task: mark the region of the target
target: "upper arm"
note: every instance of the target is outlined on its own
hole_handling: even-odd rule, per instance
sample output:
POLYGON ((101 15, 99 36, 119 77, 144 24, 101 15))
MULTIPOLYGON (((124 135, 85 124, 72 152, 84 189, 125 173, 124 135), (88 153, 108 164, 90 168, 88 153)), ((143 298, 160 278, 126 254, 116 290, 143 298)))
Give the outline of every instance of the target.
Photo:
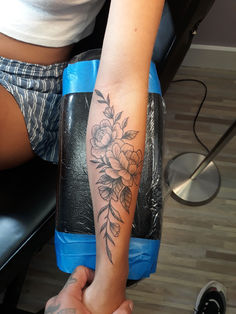
POLYGON ((162 12, 164 0, 111 0, 111 5, 107 25, 102 51, 101 66, 103 74, 107 75, 109 81, 116 80, 121 80, 130 75, 137 77, 144 75, 147 81, 147 76, 149 69, 151 57, 156 35, 162 12))

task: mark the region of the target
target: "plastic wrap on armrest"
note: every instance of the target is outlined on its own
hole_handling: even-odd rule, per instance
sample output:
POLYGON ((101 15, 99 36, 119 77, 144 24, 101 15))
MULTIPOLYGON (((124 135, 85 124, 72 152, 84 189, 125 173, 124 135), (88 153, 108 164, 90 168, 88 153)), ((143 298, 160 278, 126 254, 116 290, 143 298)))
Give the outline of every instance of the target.
MULTIPOLYGON (((63 78, 64 95, 61 109, 60 142, 60 151, 58 195, 56 230, 56 247, 58 266, 66 272, 70 272, 79 264, 94 268, 96 258, 93 213, 87 171, 85 143, 86 143, 86 129, 90 103, 95 83, 99 59, 92 60, 90 52, 90 60, 78 61, 74 60, 70 70, 65 70, 63 78), (86 73, 88 84, 83 80, 84 76, 79 75, 86 73)), ((148 276, 155 271, 161 235, 162 207, 162 153, 163 121, 163 104, 160 90, 160 86, 154 63, 150 67, 149 86, 149 95, 147 121, 144 162, 134 220, 132 227, 132 236, 130 241, 129 264, 129 279, 137 280, 148 276)))

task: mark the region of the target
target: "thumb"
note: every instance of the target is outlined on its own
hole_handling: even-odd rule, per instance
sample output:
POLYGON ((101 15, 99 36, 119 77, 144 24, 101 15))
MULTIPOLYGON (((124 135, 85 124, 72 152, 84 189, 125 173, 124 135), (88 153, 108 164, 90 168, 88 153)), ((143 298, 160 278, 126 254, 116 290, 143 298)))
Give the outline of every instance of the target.
POLYGON ((131 300, 128 300, 124 301, 118 309, 114 312, 112 313, 115 314, 131 314, 133 310, 133 302, 131 300))
POLYGON ((78 266, 71 275, 64 286, 61 292, 67 291, 67 293, 72 293, 73 291, 77 291, 77 296, 81 298, 82 296, 82 291, 86 286, 87 283, 91 283, 93 279, 94 275, 94 271, 86 267, 82 266, 78 266))

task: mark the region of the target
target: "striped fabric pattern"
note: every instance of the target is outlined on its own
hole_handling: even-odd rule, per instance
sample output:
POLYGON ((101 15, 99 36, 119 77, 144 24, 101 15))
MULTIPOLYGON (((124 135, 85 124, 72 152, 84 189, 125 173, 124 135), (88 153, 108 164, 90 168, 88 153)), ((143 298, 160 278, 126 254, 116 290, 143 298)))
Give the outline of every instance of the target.
POLYGON ((32 64, 0 57, 0 83, 6 90, 12 94, 19 106, 24 117, 28 132, 31 145, 34 152, 43 159, 54 163, 58 163, 58 129, 59 121, 60 103, 62 88, 62 73, 67 64, 68 63, 60 63, 46 66, 42 65, 32 64))

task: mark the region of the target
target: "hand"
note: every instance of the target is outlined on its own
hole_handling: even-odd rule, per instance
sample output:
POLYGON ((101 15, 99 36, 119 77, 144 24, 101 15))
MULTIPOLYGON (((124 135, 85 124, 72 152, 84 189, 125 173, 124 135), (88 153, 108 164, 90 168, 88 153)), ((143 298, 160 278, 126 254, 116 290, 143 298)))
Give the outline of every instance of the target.
MULTIPOLYGON (((88 311, 82 301, 84 291, 88 284, 92 283, 94 276, 94 272, 90 269, 79 265, 71 275, 67 281, 65 285, 58 295, 49 299, 46 305, 45 310, 45 314, 93 314, 89 310, 88 311)), ((133 307, 133 303, 129 300, 125 300, 117 310, 112 314, 131 314, 132 312, 131 308, 133 307)))
POLYGON ((91 283, 94 277, 94 272, 90 269, 82 266, 78 266, 74 271, 69 278, 63 288, 58 295, 55 296, 48 300, 45 309, 45 314, 90 314, 90 313, 82 302, 83 290, 86 286, 86 285, 91 283))

